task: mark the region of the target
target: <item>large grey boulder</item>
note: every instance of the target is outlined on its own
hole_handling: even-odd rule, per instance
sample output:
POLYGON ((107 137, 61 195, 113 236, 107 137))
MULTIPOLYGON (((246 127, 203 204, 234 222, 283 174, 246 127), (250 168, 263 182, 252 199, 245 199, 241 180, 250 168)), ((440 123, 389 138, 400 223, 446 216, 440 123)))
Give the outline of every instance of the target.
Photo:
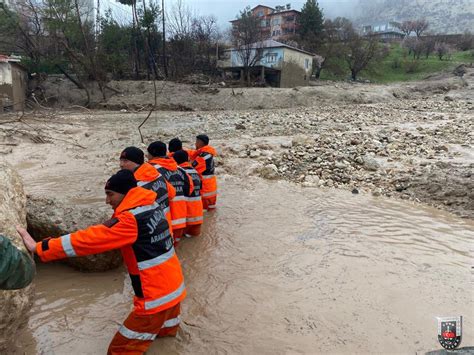
MULTIPOLYGON (((26 250, 20 237, 15 230, 15 225, 20 225, 26 228, 26 199, 20 177, 12 168, 9 164, 0 161, 0 234, 9 238, 15 246, 26 252, 26 250)), ((31 285, 23 289, 11 291, 0 291, 0 354, 6 354, 10 343, 14 339, 18 329, 27 324, 29 311, 32 305, 33 293, 33 286, 31 285)))
MULTIPOLYGON (((110 214, 103 210, 91 208, 72 206, 58 199, 35 197, 29 197, 27 203, 27 214, 28 230, 35 240, 40 241, 47 237, 57 237, 83 229, 93 225, 102 223, 110 218, 110 214)), ((123 263, 120 251, 115 250, 109 252, 82 257, 64 259, 65 263, 81 271, 88 272, 104 271, 116 268, 123 263)))

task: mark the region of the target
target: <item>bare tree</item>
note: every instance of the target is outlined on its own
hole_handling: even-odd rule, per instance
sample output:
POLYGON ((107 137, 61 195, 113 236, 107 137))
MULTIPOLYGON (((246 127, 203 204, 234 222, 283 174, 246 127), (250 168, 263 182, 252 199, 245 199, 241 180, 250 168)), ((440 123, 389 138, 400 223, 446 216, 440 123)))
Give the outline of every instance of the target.
POLYGON ((438 55, 439 60, 443 60, 443 58, 449 55, 451 51, 451 49, 449 45, 445 43, 441 42, 437 42, 434 49, 435 50, 437 57, 438 55))
POLYGON ((458 49, 462 51, 466 51, 472 49, 474 49, 474 35, 468 31, 465 31, 461 38, 459 40, 457 44, 458 49))
POLYGON ((373 63, 383 58, 386 54, 380 46, 377 39, 374 37, 369 37, 368 39, 361 37, 352 27, 348 27, 344 36, 344 46, 341 54, 344 58, 351 72, 351 76, 352 80, 356 80, 359 73, 363 70, 367 69, 373 63))
POLYGON ((414 22, 412 21, 404 21, 401 23, 397 24, 397 28, 407 37, 414 31, 414 22))
POLYGON ((258 63, 263 58, 263 48, 262 33, 260 27, 260 19, 253 15, 250 6, 241 11, 237 22, 234 23, 234 27, 232 30, 232 37, 234 48, 243 68, 244 76, 249 87, 250 84, 250 69, 258 63))
POLYGON ((413 55, 413 59, 420 59, 420 57, 426 49, 425 44, 423 41, 417 38, 411 37, 409 37, 404 39, 402 46, 408 50, 408 55, 413 55))
POLYGON ((214 68, 216 68, 218 53, 218 43, 220 36, 217 26, 217 19, 212 15, 210 16, 204 16, 196 17, 193 21, 192 30, 197 48, 196 48, 199 64, 204 70, 210 72, 214 68), (213 50, 215 45, 215 52, 213 50))
POLYGON ((423 40, 423 50, 426 59, 434 52, 436 44, 436 41, 434 36, 426 36, 423 40))
POLYGON ((177 0, 174 4, 169 12, 167 13, 168 25, 170 29, 170 33, 171 37, 177 38, 181 38, 186 37, 191 35, 194 17, 193 13, 190 7, 182 0, 177 0))
POLYGON ((418 38, 427 30, 429 26, 429 22, 424 19, 418 19, 420 20, 413 21, 413 30, 418 38))
POLYGON ((327 68, 336 73, 342 73, 343 70, 337 58, 341 52, 341 48, 342 42, 347 38, 343 37, 354 30, 351 21, 345 18, 339 17, 333 20, 326 19, 324 23, 324 31, 322 43, 317 50, 317 56, 313 67, 315 70, 315 77, 319 79, 322 71, 327 68))

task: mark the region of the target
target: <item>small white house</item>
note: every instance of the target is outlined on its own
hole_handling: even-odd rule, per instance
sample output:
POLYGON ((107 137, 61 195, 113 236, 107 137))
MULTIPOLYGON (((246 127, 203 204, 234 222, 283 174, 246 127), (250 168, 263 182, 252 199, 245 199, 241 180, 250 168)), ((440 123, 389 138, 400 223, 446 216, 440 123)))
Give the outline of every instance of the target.
POLYGON ((16 110, 21 110, 24 108, 27 88, 27 71, 20 63, 20 58, 12 57, 0 54, 0 113, 5 111, 16 110))
MULTIPOLYGON (((266 40, 252 45, 251 46, 250 58, 253 63, 251 70, 254 74, 258 73, 263 81, 278 87, 291 87, 307 85, 313 70, 313 60, 317 55, 273 40, 266 40)), ((225 73, 241 73, 244 66, 243 61, 244 49, 231 48, 224 53, 224 60, 219 61, 219 66, 225 73)))

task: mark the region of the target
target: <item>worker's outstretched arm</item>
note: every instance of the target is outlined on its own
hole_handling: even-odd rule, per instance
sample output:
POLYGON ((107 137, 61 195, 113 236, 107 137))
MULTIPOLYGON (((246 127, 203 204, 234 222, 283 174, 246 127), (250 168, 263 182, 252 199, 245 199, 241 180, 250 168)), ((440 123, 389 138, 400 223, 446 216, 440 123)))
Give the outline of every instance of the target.
POLYGON ((23 238, 26 246, 30 250, 37 253, 41 260, 45 262, 70 257, 82 256, 101 253, 107 251, 117 249, 134 243, 137 237, 137 228, 136 221, 131 213, 123 213, 118 218, 114 218, 101 225, 97 225, 69 234, 56 238, 48 238, 31 246, 31 241, 27 242, 27 238, 21 230, 17 230, 23 238))
POLYGON ((5 290, 11 290, 24 288, 30 284, 35 274, 35 266, 34 262, 30 256, 16 248, 9 239, 1 235, 0 236, 0 289, 5 290))

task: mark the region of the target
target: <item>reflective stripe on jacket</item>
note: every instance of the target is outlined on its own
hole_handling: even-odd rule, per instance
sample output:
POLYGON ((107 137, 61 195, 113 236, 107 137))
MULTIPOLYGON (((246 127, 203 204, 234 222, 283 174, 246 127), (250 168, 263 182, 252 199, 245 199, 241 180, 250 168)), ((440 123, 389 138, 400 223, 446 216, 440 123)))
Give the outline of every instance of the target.
POLYGON ((185 228, 186 224, 187 209, 186 206, 186 197, 184 196, 191 194, 194 188, 193 183, 191 178, 183 169, 178 167, 175 161, 170 158, 167 157, 163 158, 155 158, 149 161, 153 166, 176 190, 176 195, 170 202, 172 222, 172 229, 180 229, 185 228))
POLYGON ((192 152, 191 157, 192 165, 199 174, 201 178, 202 182, 201 197, 203 198, 215 196, 217 195, 217 180, 215 174, 215 165, 214 158, 217 154, 215 149, 210 146, 204 146, 204 147, 192 152))
POLYGON ((137 187, 130 190, 115 211, 112 219, 101 225, 98 225, 57 238, 46 239, 36 245, 36 251, 42 261, 49 261, 69 257, 89 255, 120 248, 131 279, 135 294, 134 301, 134 312, 140 315, 153 314, 174 306, 186 297, 186 293, 183 276, 180 264, 173 247, 173 241, 168 224, 161 208, 156 201, 156 192, 137 187))
POLYGON ((172 221, 170 205, 170 200, 176 196, 176 192, 174 188, 152 165, 148 163, 144 163, 137 168, 134 172, 135 179, 137 180, 137 185, 149 190, 153 191, 157 193, 157 197, 156 202, 158 202, 162 208, 170 226, 172 226, 172 221))
POLYGON ((186 221, 187 225, 198 225, 203 223, 203 206, 201 196, 201 182, 200 177, 196 170, 192 167, 190 163, 187 162, 180 164, 180 167, 185 170, 187 174, 191 177, 193 181, 194 187, 192 194, 186 196, 187 210, 187 219, 186 221))

